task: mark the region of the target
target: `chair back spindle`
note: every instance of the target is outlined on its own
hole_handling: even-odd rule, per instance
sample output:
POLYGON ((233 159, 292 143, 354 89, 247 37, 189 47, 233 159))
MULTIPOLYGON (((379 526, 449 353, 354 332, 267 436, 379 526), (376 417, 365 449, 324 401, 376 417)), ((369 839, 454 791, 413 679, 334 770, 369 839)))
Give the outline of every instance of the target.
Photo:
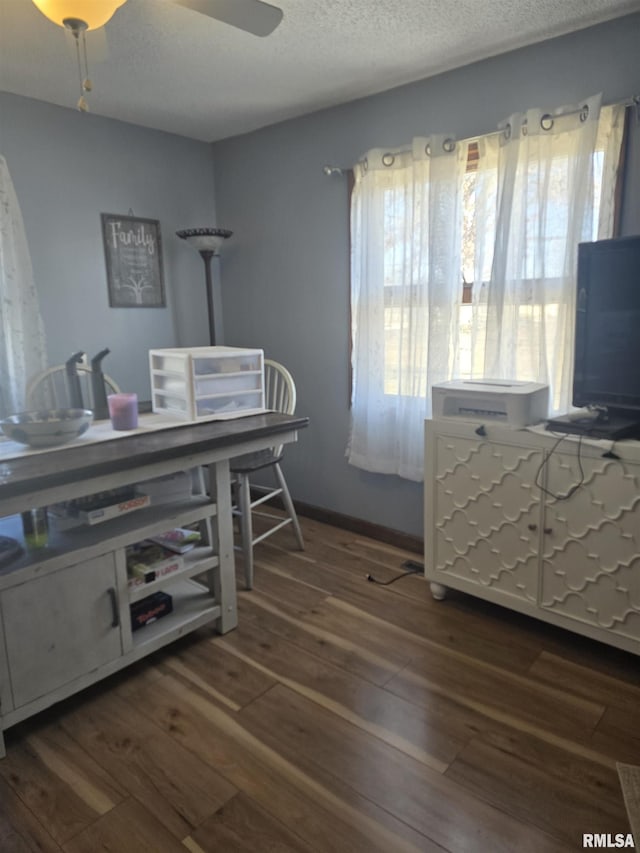
MULTIPOLYGON (((29 381, 26 392, 26 405, 29 410, 54 409, 74 407, 74 403, 70 396, 66 365, 56 365, 35 376, 29 381)), ((92 382, 92 371, 88 366, 81 364, 75 364, 75 370, 80 391, 83 408, 87 408, 95 411, 92 382)), ((117 384, 112 378, 105 374, 104 379, 106 394, 119 393, 120 389, 117 384)))
MULTIPOLYGON (((295 383, 291 374, 284 366, 270 359, 264 359, 265 385, 265 406, 269 410, 291 415, 295 412, 297 394, 295 383)), ((273 450, 275 456, 280 456, 282 452, 282 444, 273 450)))

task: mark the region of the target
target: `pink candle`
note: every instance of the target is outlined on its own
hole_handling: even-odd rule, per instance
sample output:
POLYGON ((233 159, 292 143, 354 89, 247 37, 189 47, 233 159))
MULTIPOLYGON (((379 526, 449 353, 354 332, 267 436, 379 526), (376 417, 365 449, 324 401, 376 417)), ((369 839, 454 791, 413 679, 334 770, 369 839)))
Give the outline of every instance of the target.
POLYGON ((138 425, 138 399, 136 393, 116 393, 107 396, 110 419, 114 430, 129 430, 136 429, 138 425))

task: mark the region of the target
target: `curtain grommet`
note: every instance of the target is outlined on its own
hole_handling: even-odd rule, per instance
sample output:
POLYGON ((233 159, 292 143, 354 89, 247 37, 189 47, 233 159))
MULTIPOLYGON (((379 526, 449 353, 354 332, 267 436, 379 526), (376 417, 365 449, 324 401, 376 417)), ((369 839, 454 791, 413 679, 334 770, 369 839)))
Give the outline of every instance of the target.
POLYGON ((451 153, 455 150, 456 146, 456 142, 452 137, 447 137, 442 144, 443 150, 447 153, 451 153))
POLYGON ((544 131, 549 131, 553 128, 554 124, 554 119, 548 112, 541 117, 540 122, 540 126, 544 131))
POLYGON ((395 162, 395 157, 392 153, 388 152, 382 156, 382 164, 387 167, 392 166, 395 162))

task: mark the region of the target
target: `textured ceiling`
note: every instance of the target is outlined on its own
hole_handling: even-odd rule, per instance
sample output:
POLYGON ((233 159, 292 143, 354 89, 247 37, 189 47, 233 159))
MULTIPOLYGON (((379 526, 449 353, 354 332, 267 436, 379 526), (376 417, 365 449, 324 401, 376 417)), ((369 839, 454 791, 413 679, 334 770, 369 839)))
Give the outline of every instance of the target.
MULTIPOLYGON (((89 99, 91 112, 205 141, 217 140, 403 84, 516 48, 596 24, 640 9, 640 0, 485 0, 481 7, 475 0, 270 0, 284 10, 284 20, 271 36, 258 38, 173 4, 170 0, 128 0, 103 30, 89 35, 89 60, 94 89, 89 99)), ((70 36, 42 16, 29 0, 0 0, 0 89, 68 107, 76 106, 79 84, 70 36)))

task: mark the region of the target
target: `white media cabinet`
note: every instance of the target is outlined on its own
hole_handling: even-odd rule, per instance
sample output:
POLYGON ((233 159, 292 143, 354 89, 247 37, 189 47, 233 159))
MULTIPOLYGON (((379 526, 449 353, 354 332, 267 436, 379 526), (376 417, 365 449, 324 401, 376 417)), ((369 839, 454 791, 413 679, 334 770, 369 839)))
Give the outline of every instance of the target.
POLYGON ((49 546, 26 553, 0 568, 0 756, 5 755, 3 730, 210 622, 220 634, 235 628, 237 619, 229 463, 230 457, 297 440, 297 430, 307 425, 308 419, 269 413, 222 422, 173 423, 158 415, 141 416, 139 429, 130 433, 113 433, 108 422, 94 426, 82 439, 50 451, 29 451, 9 441, 0 441, 0 533, 23 542, 20 512, 189 469, 209 468, 209 494, 202 492, 180 502, 153 505, 98 524, 63 532, 50 525, 49 546), (139 587, 129 588, 125 556, 125 547, 171 528, 200 521, 205 534, 202 545, 187 553, 183 570, 139 587), (171 594, 174 612, 132 633, 129 604, 158 590, 171 594))
POLYGON ((460 590, 631 652, 640 653, 640 441, 597 441, 570 435, 562 438, 541 428, 518 429, 489 424, 441 420, 426 421, 425 436, 425 574, 435 598, 443 598, 448 588, 460 590))

